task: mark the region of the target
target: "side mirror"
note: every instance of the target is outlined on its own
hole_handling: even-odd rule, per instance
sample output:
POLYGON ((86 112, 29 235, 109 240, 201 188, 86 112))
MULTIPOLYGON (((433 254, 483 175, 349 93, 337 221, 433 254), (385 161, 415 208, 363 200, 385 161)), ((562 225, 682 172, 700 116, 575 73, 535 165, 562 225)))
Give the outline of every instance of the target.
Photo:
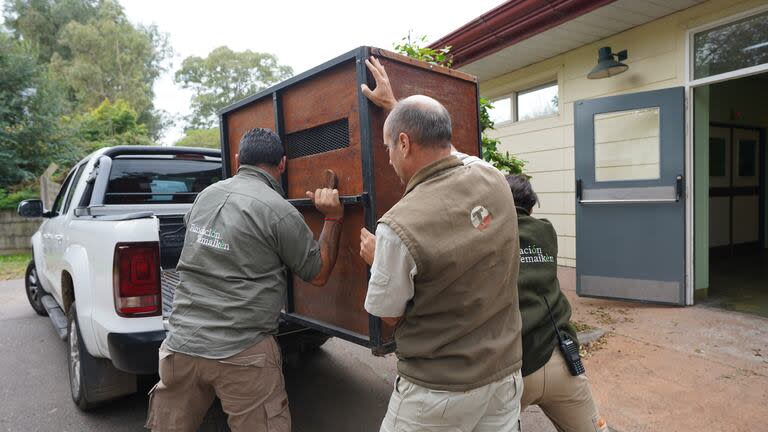
POLYGON ((43 217, 44 211, 43 204, 41 200, 37 199, 28 199, 20 202, 17 208, 17 213, 21 216, 27 218, 34 218, 43 217))

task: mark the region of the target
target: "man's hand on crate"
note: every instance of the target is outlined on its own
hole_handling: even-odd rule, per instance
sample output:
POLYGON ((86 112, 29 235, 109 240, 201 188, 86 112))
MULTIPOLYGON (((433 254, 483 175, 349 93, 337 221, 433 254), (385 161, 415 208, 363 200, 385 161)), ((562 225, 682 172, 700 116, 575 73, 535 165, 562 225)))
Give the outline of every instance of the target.
POLYGON ((339 199, 339 193, 337 189, 321 188, 313 192, 307 191, 306 194, 314 203, 315 207, 328 219, 341 219, 344 215, 344 209, 339 199))
POLYGON ((383 66, 373 55, 370 58, 365 60, 366 65, 376 81, 376 86, 373 91, 365 84, 361 84, 361 89, 364 95, 372 102, 378 106, 388 111, 392 110, 397 102, 392 89, 387 73, 383 66))

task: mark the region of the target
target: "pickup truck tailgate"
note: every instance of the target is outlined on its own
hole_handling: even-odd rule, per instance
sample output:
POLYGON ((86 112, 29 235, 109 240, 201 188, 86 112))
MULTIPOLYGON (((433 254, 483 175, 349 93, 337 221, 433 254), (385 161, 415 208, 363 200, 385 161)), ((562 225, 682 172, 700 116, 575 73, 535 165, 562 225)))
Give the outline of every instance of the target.
POLYGON ((161 283, 162 305, 162 312, 163 322, 166 323, 172 310, 173 298, 176 287, 180 279, 178 273, 174 270, 164 270, 161 274, 161 283))

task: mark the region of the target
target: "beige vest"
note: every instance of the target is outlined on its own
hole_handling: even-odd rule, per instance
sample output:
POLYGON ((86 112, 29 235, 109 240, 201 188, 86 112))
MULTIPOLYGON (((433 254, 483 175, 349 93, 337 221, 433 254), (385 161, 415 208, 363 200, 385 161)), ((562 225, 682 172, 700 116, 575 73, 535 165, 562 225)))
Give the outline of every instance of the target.
POLYGON ((519 265, 519 243, 516 212, 511 192, 503 176, 497 171, 478 164, 466 166, 452 156, 428 165, 414 175, 407 186, 404 197, 378 221, 387 224, 398 234, 414 258, 418 272, 415 278, 415 293, 395 333, 399 373, 416 384, 436 390, 465 391, 494 382, 520 369, 522 356, 521 341, 521 319, 518 307, 517 280, 519 265))

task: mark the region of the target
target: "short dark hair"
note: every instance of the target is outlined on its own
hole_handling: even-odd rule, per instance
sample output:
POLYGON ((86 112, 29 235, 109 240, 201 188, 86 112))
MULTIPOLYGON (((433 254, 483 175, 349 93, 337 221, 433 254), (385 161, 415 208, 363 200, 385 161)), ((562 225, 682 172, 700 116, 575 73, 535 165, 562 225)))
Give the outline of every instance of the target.
POLYGON ((255 128, 246 132, 240 140, 239 149, 239 163, 243 165, 258 165, 263 164, 275 166, 279 164, 284 154, 284 149, 279 136, 271 130, 266 128, 255 128))
POLYGON ((450 114, 444 106, 435 100, 433 104, 424 102, 425 96, 420 96, 422 101, 409 98, 399 102, 392 111, 387 119, 388 133, 391 141, 396 143, 400 133, 405 133, 415 142, 424 146, 449 147, 452 136, 452 127, 450 114))
POLYGON ((538 203, 538 199, 537 195, 534 191, 528 177, 521 174, 519 175, 507 175, 506 178, 514 198, 515 206, 522 208, 529 211, 538 203))

